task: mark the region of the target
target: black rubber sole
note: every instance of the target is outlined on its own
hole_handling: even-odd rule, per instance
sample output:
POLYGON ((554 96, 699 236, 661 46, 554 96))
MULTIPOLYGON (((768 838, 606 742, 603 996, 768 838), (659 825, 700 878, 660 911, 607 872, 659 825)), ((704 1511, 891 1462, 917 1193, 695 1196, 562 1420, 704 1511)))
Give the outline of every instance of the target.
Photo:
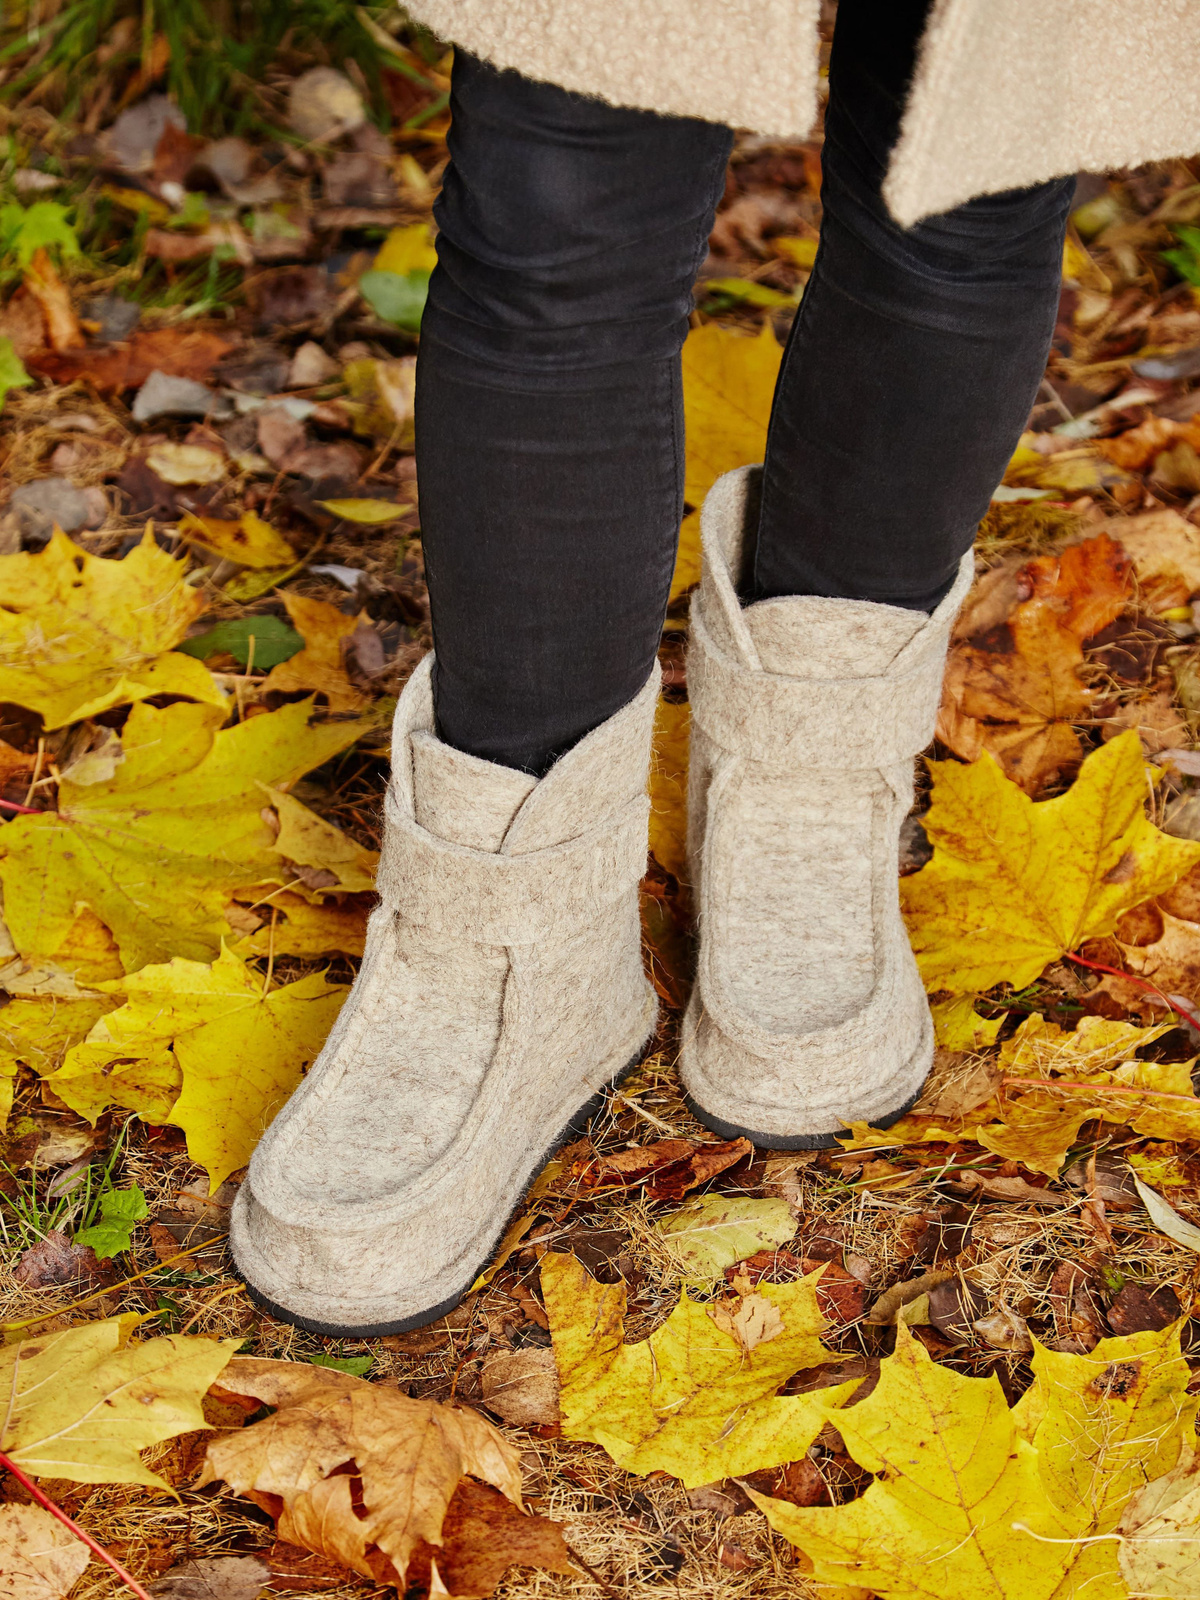
MULTIPOLYGON (((772 1150, 815 1150, 838 1147, 839 1137, 836 1133, 785 1136, 760 1132, 725 1121, 710 1113, 685 1092, 684 1099, 690 1113, 706 1127, 728 1141, 743 1138, 751 1142, 756 1148, 772 1150)), ((904 1116, 918 1100, 924 1086, 923 1084, 900 1108, 884 1117, 872 1120, 870 1127, 885 1131, 904 1116)))
POLYGON ((513 1220, 526 1204, 529 1192, 541 1171, 558 1150, 583 1135, 593 1117, 602 1109, 606 1093, 618 1087, 643 1060, 640 1052, 605 1088, 594 1095, 577 1111, 546 1150, 517 1202, 509 1213, 493 1247, 474 1270, 459 1291, 433 1307, 408 1317, 385 1322, 351 1326, 326 1323, 302 1316, 271 1300, 239 1269, 230 1252, 234 1275, 244 1284, 252 1301, 275 1319, 322 1337, 364 1340, 406 1333, 434 1323, 456 1309, 480 1274, 492 1263, 513 1220))

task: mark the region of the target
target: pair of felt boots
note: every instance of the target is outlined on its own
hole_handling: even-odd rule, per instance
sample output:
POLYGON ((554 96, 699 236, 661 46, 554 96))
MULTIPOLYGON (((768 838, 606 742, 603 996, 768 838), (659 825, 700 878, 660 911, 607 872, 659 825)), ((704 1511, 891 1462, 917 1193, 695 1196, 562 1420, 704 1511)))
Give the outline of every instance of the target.
MULTIPOLYGON (((454 750, 436 737, 428 658, 406 686, 396 713, 378 894, 361 971, 320 1058, 258 1146, 234 1208, 230 1243, 254 1296, 281 1317, 317 1333, 368 1336, 402 1331, 446 1314, 474 1280, 547 1153, 590 1113, 592 1100, 635 1059, 654 1028, 656 1002, 642 970, 637 886, 646 860, 647 778, 658 677, 538 779, 454 750)), ((716 484, 703 509, 704 576, 693 607, 688 672, 692 721, 688 834, 700 933, 699 968, 684 1031, 682 1074, 692 1111, 715 1132, 783 1150, 824 1146, 852 1119, 887 1124, 917 1096, 933 1055, 930 1015, 898 908, 898 831, 912 800, 913 758, 932 737, 950 628, 972 576, 971 557, 933 616, 869 602, 794 596, 741 606, 736 588, 751 469, 716 484)))

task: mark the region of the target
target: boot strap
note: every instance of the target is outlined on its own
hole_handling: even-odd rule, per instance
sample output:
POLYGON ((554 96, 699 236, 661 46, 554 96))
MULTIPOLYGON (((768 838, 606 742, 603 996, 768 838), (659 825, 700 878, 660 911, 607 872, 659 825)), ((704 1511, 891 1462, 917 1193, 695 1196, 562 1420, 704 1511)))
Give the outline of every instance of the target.
POLYGON ((518 945, 568 937, 592 922, 602 909, 635 888, 646 867, 649 799, 643 795, 601 826, 565 843, 517 855, 474 850, 441 839, 419 825, 402 806, 390 785, 385 798, 386 828, 375 886, 384 906, 440 937, 491 945, 518 945))
POLYGON ((693 720, 721 749, 752 760, 822 769, 852 770, 886 768, 909 762, 932 740, 941 696, 942 671, 946 640, 941 630, 930 630, 929 649, 906 661, 902 671, 881 676, 846 679, 804 679, 744 667, 719 650, 704 626, 699 606, 693 610, 688 662, 688 690, 693 720))

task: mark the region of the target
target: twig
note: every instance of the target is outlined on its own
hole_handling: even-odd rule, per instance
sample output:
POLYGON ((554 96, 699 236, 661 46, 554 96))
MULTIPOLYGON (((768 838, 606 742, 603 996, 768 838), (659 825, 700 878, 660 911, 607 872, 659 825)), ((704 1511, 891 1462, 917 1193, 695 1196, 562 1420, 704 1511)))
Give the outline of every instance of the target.
POLYGON ((1195 1028, 1197 1018, 1190 1010, 1180 1005, 1155 985, 1144 979, 1115 967, 1094 961, 1069 952, 1062 958, 1097 971, 1116 976, 1154 995, 1168 1008, 1173 1011, 1195 1028))
POLYGON ((45 754, 45 736, 39 738, 35 763, 30 784, 23 804, 28 807, 38 785, 45 754))
POLYGON ((29 1492, 36 1502, 63 1524, 104 1563, 115 1572, 119 1579, 141 1600, 153 1600, 146 1589, 135 1579, 105 1547, 100 1544, 40 1489, 6 1453, 0 1450, 0 1467, 8 1471, 29 1492))
POLYGON ((670 1124, 654 1115, 625 1095, 616 1091, 612 1091, 612 1098, 644 1119, 653 1126, 664 1132, 673 1136, 677 1136, 677 1130, 670 1124))

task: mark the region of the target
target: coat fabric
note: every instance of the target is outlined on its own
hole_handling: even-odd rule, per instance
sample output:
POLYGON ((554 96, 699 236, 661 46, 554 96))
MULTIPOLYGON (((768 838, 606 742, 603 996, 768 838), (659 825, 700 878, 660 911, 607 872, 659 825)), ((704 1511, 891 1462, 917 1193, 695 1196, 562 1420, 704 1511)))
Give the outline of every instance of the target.
MULTIPOLYGON (((1200 151, 1200 4, 1195 0, 935 0, 922 41, 914 80, 883 192, 894 217, 905 227, 982 194, 1031 185, 1074 172, 1132 165, 1200 151)), ((803 137, 818 111, 818 0, 630 0, 411 0, 407 12, 438 34, 496 65, 619 105, 708 120, 783 138, 803 137)))

